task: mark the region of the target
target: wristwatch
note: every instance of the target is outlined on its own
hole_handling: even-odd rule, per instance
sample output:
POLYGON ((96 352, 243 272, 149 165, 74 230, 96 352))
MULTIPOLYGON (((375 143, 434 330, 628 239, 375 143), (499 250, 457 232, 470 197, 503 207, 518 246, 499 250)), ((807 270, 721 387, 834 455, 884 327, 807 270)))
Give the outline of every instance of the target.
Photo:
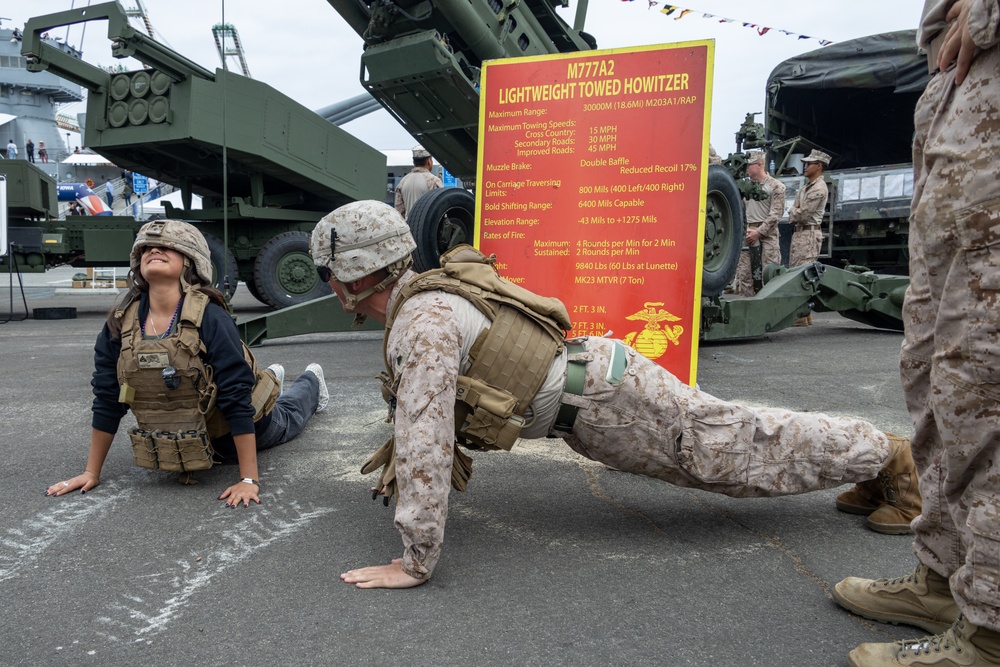
POLYGON ((242 478, 238 481, 248 483, 255 485, 259 487, 260 486, 259 481, 255 480, 251 478, 247 477, 248 478, 242 478))

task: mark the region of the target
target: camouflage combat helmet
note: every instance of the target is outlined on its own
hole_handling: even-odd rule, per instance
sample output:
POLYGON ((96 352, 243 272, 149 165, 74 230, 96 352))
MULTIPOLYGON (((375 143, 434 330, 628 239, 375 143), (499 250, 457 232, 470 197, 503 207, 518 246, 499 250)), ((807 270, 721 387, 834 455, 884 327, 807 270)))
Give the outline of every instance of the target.
POLYGON ((411 253, 416 247, 408 226, 401 215, 392 207, 380 201, 369 200, 355 202, 342 206, 321 219, 312 232, 310 247, 310 253, 316 266, 328 269, 336 280, 342 284, 354 281, 383 269, 388 270, 389 276, 375 287, 355 295, 344 289, 349 301, 345 305, 351 308, 372 293, 384 289, 412 264, 411 253))
POLYGON ((171 248, 183 254, 193 262, 195 272, 205 286, 213 285, 210 251, 204 235, 188 222, 169 220, 157 220, 143 225, 139 231, 130 254, 130 267, 133 273, 138 273, 143 249, 150 246, 171 248))

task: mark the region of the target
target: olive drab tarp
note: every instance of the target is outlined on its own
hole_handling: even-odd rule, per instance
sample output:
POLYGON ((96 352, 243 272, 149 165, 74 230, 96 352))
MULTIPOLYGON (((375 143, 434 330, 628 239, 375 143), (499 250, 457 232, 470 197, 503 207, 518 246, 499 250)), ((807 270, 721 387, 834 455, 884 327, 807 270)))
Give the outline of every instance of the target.
POLYGON ((913 112, 916 102, 930 78, 926 57, 916 46, 916 30, 879 34, 838 43, 791 58, 778 65, 768 77, 765 122, 767 138, 777 143, 801 136, 814 146, 834 155, 836 169, 910 162, 913 131, 913 112))

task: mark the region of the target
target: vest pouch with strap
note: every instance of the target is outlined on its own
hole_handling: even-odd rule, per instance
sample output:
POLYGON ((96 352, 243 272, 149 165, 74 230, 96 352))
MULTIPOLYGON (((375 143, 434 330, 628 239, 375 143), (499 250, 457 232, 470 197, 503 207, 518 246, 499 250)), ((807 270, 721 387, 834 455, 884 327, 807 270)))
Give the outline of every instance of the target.
MULTIPOLYGON (((270 369, 261 370, 257 367, 256 358, 244 342, 243 347, 244 358, 251 367, 255 377, 255 381, 251 394, 251 402, 255 412, 253 418, 254 424, 273 410, 280 392, 280 386, 274 373, 270 369)), ((215 394, 201 406, 202 413, 206 415, 209 435, 216 438, 226 434, 230 429, 227 421, 220 411, 215 409, 215 394)))
POLYGON ((459 438, 467 446, 474 448, 502 449, 508 451, 512 448, 525 422, 523 418, 512 413, 518 401, 509 393, 492 387, 476 379, 464 376, 459 376, 456 397, 456 431, 459 438))
MULTIPOLYGON (((386 362, 382 392, 390 406, 390 420, 395 408, 395 392, 399 382, 387 357, 387 345, 394 320, 405 302, 419 292, 438 290, 454 294, 466 299, 492 323, 474 342, 469 355, 472 364, 466 374, 458 378, 455 411, 456 440, 465 447, 511 450, 526 423, 525 413, 547 377, 554 359, 563 352, 565 332, 573 327, 564 305, 557 299, 540 296, 500 277, 494 267, 495 257, 487 257, 471 246, 461 244, 441 255, 442 268, 422 273, 401 287, 387 316, 383 341, 383 356, 386 362)), ((460 452, 456 444, 453 465, 452 483, 455 489, 465 490, 471 471, 471 459, 460 452)), ((366 469, 374 470, 381 451, 366 462, 366 469)))
POLYGON ((149 469, 157 469, 159 468, 156 448, 152 439, 152 432, 140 429, 137 427, 133 427, 128 430, 128 435, 133 449, 134 461, 137 466, 143 467, 149 469))

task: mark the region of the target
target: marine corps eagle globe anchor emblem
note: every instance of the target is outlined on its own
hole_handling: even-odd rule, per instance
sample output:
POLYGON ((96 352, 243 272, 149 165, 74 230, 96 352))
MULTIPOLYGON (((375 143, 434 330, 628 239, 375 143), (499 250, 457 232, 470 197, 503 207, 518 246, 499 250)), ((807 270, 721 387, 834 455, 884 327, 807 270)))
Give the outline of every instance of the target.
POLYGON ((679 325, 667 326, 661 329, 660 322, 677 322, 680 318, 663 309, 656 310, 658 306, 663 306, 664 302, 647 302, 644 305, 645 309, 625 318, 629 320, 641 320, 647 322, 641 332, 631 332, 625 336, 624 342, 632 347, 649 359, 656 360, 663 356, 668 347, 669 343, 678 344, 680 337, 684 332, 683 326, 679 325))

